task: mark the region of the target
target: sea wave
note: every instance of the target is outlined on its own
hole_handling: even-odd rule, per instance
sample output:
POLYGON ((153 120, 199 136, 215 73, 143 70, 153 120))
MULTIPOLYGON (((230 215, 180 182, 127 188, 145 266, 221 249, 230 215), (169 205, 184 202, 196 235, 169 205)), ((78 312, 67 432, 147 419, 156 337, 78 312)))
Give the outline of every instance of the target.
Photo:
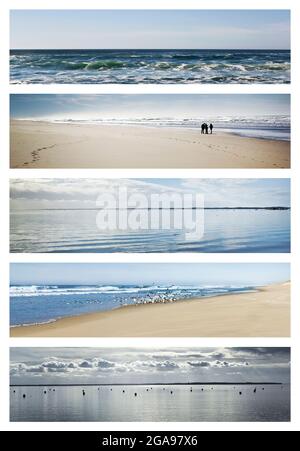
POLYGON ((129 50, 125 51, 115 50, 104 50, 57 51, 53 50, 35 51, 11 51, 10 66, 12 83, 143 83, 217 83, 221 82, 234 83, 290 83, 290 51, 258 51, 186 50, 129 50))
POLYGON ((267 116, 244 117, 238 116, 216 116, 185 118, 155 117, 101 118, 72 119, 67 117, 58 119, 48 118, 37 118, 23 119, 21 120, 39 121, 64 124, 103 125, 138 126, 151 127, 161 127, 174 128, 199 129, 202 122, 213 122, 215 132, 227 132, 240 135, 246 137, 290 141, 290 115, 269 115, 267 116))
POLYGON ((135 125, 141 125, 175 127, 184 127, 199 128, 199 125, 204 121, 213 122, 215 126, 226 128, 251 128, 255 129, 259 128, 274 129, 290 129, 290 115, 270 115, 246 117, 242 116, 210 116, 195 117, 189 118, 185 117, 181 118, 177 117, 146 117, 110 118, 89 118, 75 119, 66 117, 66 118, 55 119, 51 118, 31 118, 26 120, 34 121, 47 121, 57 123, 98 124, 135 125))
POLYGON ((244 287, 236 286, 230 286, 226 287, 222 286, 208 286, 204 285, 198 286, 186 286, 182 285, 160 286, 156 285, 146 286, 55 286, 49 285, 45 286, 39 285, 26 285, 22 286, 10 286, 10 297, 17 297, 48 296, 65 296, 87 294, 130 294, 148 292, 182 292, 192 292, 194 291, 199 292, 203 289, 203 292, 225 292, 237 289, 244 289, 244 287))

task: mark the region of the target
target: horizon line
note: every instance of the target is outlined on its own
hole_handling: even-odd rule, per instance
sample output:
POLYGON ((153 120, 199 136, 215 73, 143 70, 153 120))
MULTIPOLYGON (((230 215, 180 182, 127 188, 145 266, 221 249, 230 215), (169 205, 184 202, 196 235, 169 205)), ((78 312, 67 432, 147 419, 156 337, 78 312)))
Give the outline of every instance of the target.
POLYGON ((208 386, 215 385, 213 386, 226 385, 234 385, 232 386, 239 385, 283 385, 289 383, 281 382, 257 382, 252 382, 175 382, 173 383, 169 382, 163 383, 165 382, 141 383, 101 383, 95 384, 97 383, 69 384, 10 384, 9 387, 41 387, 45 386, 50 387, 58 387, 62 386, 67 387, 90 386, 138 386, 165 385, 169 386, 178 385, 199 385, 208 386))
POLYGON ((59 50, 66 51, 75 50, 73 51, 80 50, 92 51, 96 50, 101 51, 105 50, 112 51, 110 50, 128 51, 128 50, 132 51, 149 50, 154 51, 152 50, 163 51, 167 50, 182 51, 199 51, 208 50, 213 51, 211 50, 218 51, 222 50, 231 51, 237 51, 235 50, 242 51, 291 51, 291 47, 289 48, 240 48, 180 48, 173 47, 159 48, 153 48, 149 47, 141 48, 120 48, 114 47, 116 48, 10 48, 10 51, 18 51, 29 50, 33 51, 48 50, 59 50))
POLYGON ((124 211, 128 210, 132 211, 157 210, 161 211, 164 210, 291 210, 291 206, 283 206, 247 207, 242 206, 232 207, 197 207, 172 207, 168 208, 166 207, 150 208, 152 207, 138 208, 131 207, 125 208, 93 208, 95 207, 87 208, 38 208, 16 209, 11 209, 11 212, 16 211, 64 211, 68 210, 73 211, 124 211))

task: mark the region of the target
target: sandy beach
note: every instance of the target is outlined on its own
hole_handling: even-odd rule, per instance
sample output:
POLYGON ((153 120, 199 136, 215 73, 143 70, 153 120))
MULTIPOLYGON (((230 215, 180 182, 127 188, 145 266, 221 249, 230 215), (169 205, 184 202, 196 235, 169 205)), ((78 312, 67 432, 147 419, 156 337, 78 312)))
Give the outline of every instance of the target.
POLYGON ((34 121, 11 120, 11 168, 290 168, 290 142, 241 137, 231 134, 217 132, 212 135, 201 135, 199 130, 172 128, 136 126, 55 123, 34 121))
POLYGON ((177 301, 173 303, 129 306, 106 312, 97 313, 62 319, 49 324, 11 328, 11 337, 286 337, 290 336, 290 282, 281 284, 273 285, 262 288, 253 293, 246 293, 183 301, 177 301))

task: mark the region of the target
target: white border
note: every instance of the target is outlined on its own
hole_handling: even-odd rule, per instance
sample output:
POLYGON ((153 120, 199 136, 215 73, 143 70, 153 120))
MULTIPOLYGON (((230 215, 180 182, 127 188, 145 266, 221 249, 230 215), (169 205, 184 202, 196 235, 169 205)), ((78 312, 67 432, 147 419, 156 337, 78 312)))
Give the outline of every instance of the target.
MULTIPOLYGON (((0 178, 2 209, 2 219, 0 232, 0 249, 2 254, 0 262, 1 291, 2 295, 0 321, 1 356, 0 387, 0 429, 7 430, 172 430, 226 430, 268 430, 272 431, 287 430, 299 430, 300 422, 300 388, 298 382, 300 378, 300 344, 299 259, 295 251, 299 249, 299 242, 296 232, 299 228, 298 196, 300 185, 297 175, 300 159, 296 144, 300 144, 298 119, 300 115, 299 102, 297 95, 299 76, 299 65, 294 57, 292 64, 292 78, 293 82, 291 86, 254 85, 186 86, 104 86, 84 86, 76 85, 8 86, 8 9, 126 9, 146 9, 292 9, 292 40, 295 45, 299 41, 300 3, 289 0, 251 0, 237 1, 211 0, 208 7, 207 1, 193 0, 162 0, 126 0, 89 0, 73 2, 66 0, 58 0, 46 1, 2 0, 0 17, 1 43, 0 99, 1 111, 0 122, 3 126, 1 152, 1 174, 0 178), (291 88, 292 96, 292 118, 293 130, 292 159, 292 170, 243 170, 155 171, 157 177, 277 177, 292 177, 292 232, 293 252, 291 256, 283 254, 254 254, 248 255, 222 254, 190 256, 181 256, 179 261, 226 261, 230 262, 237 261, 277 262, 292 260, 292 298, 293 302, 292 329, 292 339, 151 339, 139 339, 138 344, 144 346, 148 344, 163 346, 187 345, 206 346, 291 346, 293 351, 292 384, 292 419, 291 424, 271 423, 113 423, 8 423, 9 402, 8 379, 8 346, 130 346, 137 345, 137 340, 125 339, 41 339, 37 341, 33 339, 9 339, 8 279, 8 177, 59 177, 70 176, 70 171, 62 170, 26 171, 8 170, 9 155, 8 112, 8 92, 15 93, 35 92, 42 93, 60 92, 85 93, 161 93, 209 93, 289 93, 291 88)), ((171 256, 125 255, 110 256, 102 254, 96 254, 80 257, 68 254, 54 256, 56 261, 156 261, 168 261, 171 256)), ((72 170, 73 176, 88 177, 94 176, 117 177, 153 177, 153 171, 106 171, 72 170)), ((51 256, 11 254, 10 261, 50 261, 51 256)), ((294 47, 293 54, 299 54, 298 50, 294 47)))

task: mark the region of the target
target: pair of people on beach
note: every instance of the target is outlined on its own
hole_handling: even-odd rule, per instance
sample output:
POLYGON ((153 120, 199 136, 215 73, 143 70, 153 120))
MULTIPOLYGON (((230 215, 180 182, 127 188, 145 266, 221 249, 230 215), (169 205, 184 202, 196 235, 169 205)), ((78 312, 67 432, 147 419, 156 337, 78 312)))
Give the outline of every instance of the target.
POLYGON ((208 125, 207 123, 203 123, 201 126, 201 134, 208 134, 208 130, 210 130, 210 134, 212 134, 213 130, 213 124, 211 123, 208 125))

